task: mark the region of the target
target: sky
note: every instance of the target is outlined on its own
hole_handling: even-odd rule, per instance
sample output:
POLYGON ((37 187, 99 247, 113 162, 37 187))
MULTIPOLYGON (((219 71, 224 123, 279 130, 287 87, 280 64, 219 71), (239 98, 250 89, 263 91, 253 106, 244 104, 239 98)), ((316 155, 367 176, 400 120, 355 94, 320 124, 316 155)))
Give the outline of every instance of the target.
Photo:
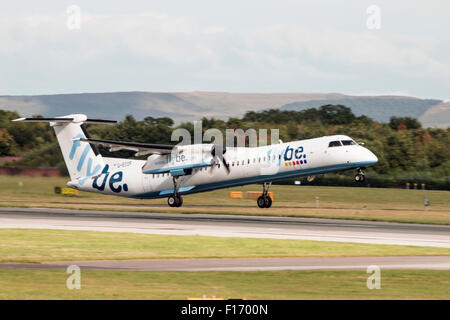
POLYGON ((91 92, 140 91, 167 92, 198 91, 253 92, 261 93, 290 92, 334 92, 359 95, 394 94, 450 101, 450 0, 413 1, 317 0, 306 1, 294 0, 229 0, 225 1, 207 0, 176 1, 172 0, 84 1, 43 0, 34 2, 1 0, 0 25, 0 95, 26 95, 91 92))

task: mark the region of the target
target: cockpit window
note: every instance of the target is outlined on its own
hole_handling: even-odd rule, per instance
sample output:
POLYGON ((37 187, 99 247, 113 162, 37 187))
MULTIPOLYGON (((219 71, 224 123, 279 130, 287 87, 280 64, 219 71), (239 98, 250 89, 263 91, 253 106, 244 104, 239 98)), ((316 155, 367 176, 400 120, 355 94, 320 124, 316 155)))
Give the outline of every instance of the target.
POLYGON ((355 145, 356 145, 356 142, 352 140, 343 140, 341 141, 344 146, 355 145))
POLYGON ((332 141, 329 143, 329 147, 334 147, 341 146, 341 142, 339 141, 332 141))

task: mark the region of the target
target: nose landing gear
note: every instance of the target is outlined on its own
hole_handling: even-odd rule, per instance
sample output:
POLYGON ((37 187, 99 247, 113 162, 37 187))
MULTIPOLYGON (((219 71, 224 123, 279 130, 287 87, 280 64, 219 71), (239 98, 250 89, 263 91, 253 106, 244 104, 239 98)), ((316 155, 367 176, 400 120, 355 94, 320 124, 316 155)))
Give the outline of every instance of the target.
POLYGON ((361 168, 359 168, 356 175, 355 176, 355 181, 358 182, 364 182, 365 180, 365 176, 361 168))
POLYGON ((263 186, 263 192, 262 196, 258 197, 257 202, 258 207, 261 208, 270 208, 272 204, 272 200, 268 194, 269 189, 271 185, 271 182, 267 183, 264 183, 263 186))

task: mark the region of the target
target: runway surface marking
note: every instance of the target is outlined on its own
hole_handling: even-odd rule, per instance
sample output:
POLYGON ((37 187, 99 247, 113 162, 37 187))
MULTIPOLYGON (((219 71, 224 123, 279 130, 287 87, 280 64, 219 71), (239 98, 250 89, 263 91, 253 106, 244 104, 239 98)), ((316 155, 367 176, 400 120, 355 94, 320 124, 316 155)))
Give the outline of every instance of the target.
POLYGON ((351 220, 252 216, 197 214, 151 213, 92 211, 39 208, 32 209, 24 208, 0 208, 0 228, 19 228, 98 231, 113 232, 125 232, 149 234, 180 235, 194 235, 226 237, 289 239, 346 242, 442 247, 450 249, 450 226, 436 225, 408 224, 351 220))

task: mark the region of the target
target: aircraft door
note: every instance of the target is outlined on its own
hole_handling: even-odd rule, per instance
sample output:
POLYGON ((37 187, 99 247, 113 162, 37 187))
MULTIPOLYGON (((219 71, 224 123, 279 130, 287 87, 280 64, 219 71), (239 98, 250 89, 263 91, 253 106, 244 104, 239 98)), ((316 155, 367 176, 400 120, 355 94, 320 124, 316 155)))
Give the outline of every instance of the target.
POLYGON ((143 182, 143 186, 144 192, 150 192, 151 190, 151 188, 152 174, 142 174, 143 179, 142 184, 143 182))

